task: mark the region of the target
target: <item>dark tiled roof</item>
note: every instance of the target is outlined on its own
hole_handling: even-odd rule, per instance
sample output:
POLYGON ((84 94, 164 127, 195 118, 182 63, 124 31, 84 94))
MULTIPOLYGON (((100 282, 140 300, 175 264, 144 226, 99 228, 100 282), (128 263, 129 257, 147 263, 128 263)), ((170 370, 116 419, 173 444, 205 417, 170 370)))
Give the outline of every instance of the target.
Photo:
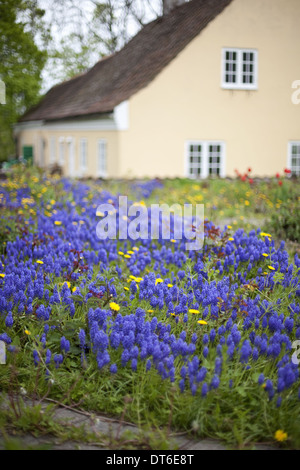
POLYGON ((119 104, 147 85, 159 74, 161 70, 179 54, 191 40, 195 38, 232 0, 193 0, 177 7, 166 16, 160 17, 147 25, 120 51, 100 61, 87 72, 51 88, 38 105, 30 109, 19 121, 40 120, 52 120, 64 118, 110 112, 119 104))

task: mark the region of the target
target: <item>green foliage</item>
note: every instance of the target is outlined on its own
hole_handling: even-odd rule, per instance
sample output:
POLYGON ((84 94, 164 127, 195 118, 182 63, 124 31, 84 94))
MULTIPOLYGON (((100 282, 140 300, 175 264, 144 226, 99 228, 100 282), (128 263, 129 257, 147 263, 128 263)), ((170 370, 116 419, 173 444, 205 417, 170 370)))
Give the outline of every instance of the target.
POLYGON ((300 199, 298 198, 293 200, 290 200, 282 204, 278 210, 272 212, 270 224, 274 233, 278 238, 283 237, 287 238, 292 241, 300 243, 300 199))
POLYGON ((39 49, 34 40, 34 33, 37 28, 33 29, 33 25, 42 24, 42 19, 44 11, 36 7, 35 2, 26 2, 23 0, 0 0, 0 78, 5 83, 6 89, 6 104, 0 106, 0 161, 6 160, 10 156, 15 156, 15 147, 12 126, 25 111, 29 107, 35 104, 38 100, 41 83, 41 72, 45 64, 47 56, 46 52, 39 49))

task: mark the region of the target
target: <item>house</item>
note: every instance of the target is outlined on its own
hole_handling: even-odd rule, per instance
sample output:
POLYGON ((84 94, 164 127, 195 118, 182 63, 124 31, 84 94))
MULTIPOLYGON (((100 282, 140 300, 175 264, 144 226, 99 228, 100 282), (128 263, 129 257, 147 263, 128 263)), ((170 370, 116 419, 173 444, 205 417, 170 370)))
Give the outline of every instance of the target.
POLYGON ((213 175, 222 177, 235 175, 235 169, 242 172, 251 167, 253 176, 272 176, 288 167, 296 175, 300 175, 300 104, 293 97, 297 91, 293 87, 300 79, 299 47, 300 41, 300 0, 294 0, 179 0, 165 0, 165 10, 163 15, 145 26, 122 50, 100 61, 88 71, 50 89, 38 105, 25 113, 15 127, 19 155, 33 154, 35 163, 45 168, 58 163, 68 177, 113 177, 117 178, 146 177, 180 177, 203 178, 213 175))

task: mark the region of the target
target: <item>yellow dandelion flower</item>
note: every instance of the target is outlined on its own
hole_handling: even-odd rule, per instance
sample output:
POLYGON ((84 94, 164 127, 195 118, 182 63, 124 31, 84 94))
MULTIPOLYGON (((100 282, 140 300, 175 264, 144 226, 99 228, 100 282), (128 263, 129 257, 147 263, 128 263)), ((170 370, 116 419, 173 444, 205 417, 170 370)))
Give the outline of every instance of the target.
POLYGON ((0 277, 3 278, 5 277, 5 274, 4 273, 0 273, 0 277))
POLYGON ((131 248, 135 251, 139 251, 139 249, 140 248, 136 247, 131 248))
POLYGON ((287 433, 280 429, 276 431, 274 436, 275 438, 278 442, 282 442, 286 440, 287 440, 288 436, 287 433))
POLYGON ((262 253, 262 256, 266 257, 270 256, 266 253, 262 253))
POLYGON ((227 226, 228 229, 232 229, 232 226, 230 225, 227 226))
POLYGON ((234 241, 234 238, 231 237, 227 239, 230 241, 234 241))
POLYGON ((43 261, 39 260, 37 260, 36 263, 40 264, 44 264, 43 261))
POLYGON ((31 335, 31 332, 29 330, 25 329, 24 331, 26 335, 31 335))
POLYGON ((126 254, 125 253, 124 257, 130 259, 132 257, 130 255, 126 254))
POLYGON ((199 310, 193 309, 189 309, 189 313, 195 314, 199 314, 201 312, 199 310))
POLYGON ((118 251, 118 254, 122 256, 125 254, 121 251, 118 251))
POLYGON ((247 200, 245 200, 244 204, 247 206, 251 205, 249 204, 251 203, 247 200))
POLYGON ((73 286, 72 292, 74 293, 77 289, 76 285, 74 288, 73 286))
POLYGON ((156 285, 159 283, 163 283, 163 279, 159 278, 157 278, 155 282, 155 286, 156 285))
POLYGON ((110 305, 111 310, 118 312, 120 310, 120 306, 116 303, 114 302, 112 302, 108 305, 110 305))
POLYGON ((154 310, 147 310, 148 313, 154 313, 154 310))
POLYGON ((176 240, 175 239, 171 239, 170 242, 175 243, 176 243, 176 240))
POLYGON ((173 287, 173 284, 168 284, 169 289, 170 288, 173 287))
POLYGON ((197 323, 201 325, 207 325, 207 322, 203 320, 198 320, 197 323))
POLYGON ((129 288, 125 286, 124 285, 124 290, 129 291, 129 288))
POLYGON ((128 254, 133 255, 135 253, 132 251, 127 251, 128 254))
POLYGON ((97 211, 96 214, 96 216, 101 217, 105 216, 104 215, 104 213, 99 211, 97 211))
POLYGON ((52 199, 51 201, 50 199, 50 204, 53 205, 57 202, 56 201, 52 199))
POLYGON ((54 224, 58 226, 59 226, 63 223, 60 221, 54 221, 54 224))
POLYGON ((68 281, 64 281, 64 282, 59 284, 62 286, 66 284, 69 289, 70 287, 70 282, 68 281))
POLYGON ((269 266, 267 267, 271 270, 275 270, 275 268, 271 266, 269 266))

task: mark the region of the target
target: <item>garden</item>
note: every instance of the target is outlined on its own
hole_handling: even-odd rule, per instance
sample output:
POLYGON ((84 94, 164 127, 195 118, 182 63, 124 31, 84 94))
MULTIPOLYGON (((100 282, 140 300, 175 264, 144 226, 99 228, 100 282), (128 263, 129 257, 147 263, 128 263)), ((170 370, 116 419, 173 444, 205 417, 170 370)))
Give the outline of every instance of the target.
MULTIPOLYGON (((8 397, 10 406, 0 412, 0 429, 3 435, 13 433, 55 433, 63 439, 70 439, 70 431, 59 429, 51 422, 51 404, 58 403, 92 413, 100 413, 135 423, 142 429, 158 429, 166 435, 170 430, 200 438, 207 437, 218 439, 230 448, 251 448, 257 443, 265 443, 286 449, 300 449, 300 382, 299 373, 300 345, 300 183, 286 171, 271 178, 260 180, 251 177, 251 168, 232 179, 212 179, 197 181, 183 179, 131 181, 71 180, 46 173, 36 167, 12 169, 0 183, 1 239, 0 274, 0 338, 6 349, 5 364, 0 365, 1 397, 8 397), (101 204, 111 204, 118 213, 118 195, 126 195, 131 202, 148 207, 152 204, 205 204, 204 245, 198 250, 185 250, 185 239, 99 239, 96 230, 98 222, 106 215, 97 209, 101 204), (34 397, 38 404, 47 399, 49 407, 41 420, 38 406, 29 412, 22 408, 22 399, 34 397)), ((96 439, 82 432, 79 439, 96 439)), ((128 444, 118 442, 119 448, 128 448, 128 444)))

